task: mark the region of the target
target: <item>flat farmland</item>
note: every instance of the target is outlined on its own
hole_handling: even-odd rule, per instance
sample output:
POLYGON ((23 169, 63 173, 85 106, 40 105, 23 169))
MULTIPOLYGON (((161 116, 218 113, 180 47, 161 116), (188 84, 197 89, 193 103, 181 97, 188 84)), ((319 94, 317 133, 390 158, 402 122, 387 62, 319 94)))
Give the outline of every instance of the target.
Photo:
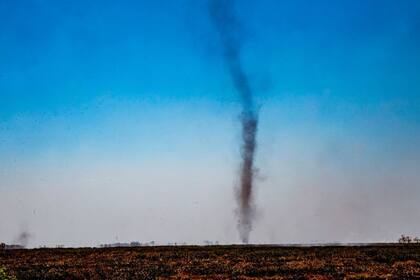
POLYGON ((420 279, 420 245, 397 245, 340 246, 320 246, 310 247, 288 246, 167 246, 112 248, 82 248, 5 250, 0 252, 0 266, 6 269, 9 274, 14 276, 18 279, 420 279))

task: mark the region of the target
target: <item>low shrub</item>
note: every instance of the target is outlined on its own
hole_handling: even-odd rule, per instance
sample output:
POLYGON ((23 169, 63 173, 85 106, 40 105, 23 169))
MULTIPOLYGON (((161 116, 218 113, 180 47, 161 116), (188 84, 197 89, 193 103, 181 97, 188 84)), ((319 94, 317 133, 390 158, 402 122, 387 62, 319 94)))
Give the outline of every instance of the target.
POLYGON ((5 268, 1 267, 0 268, 0 280, 17 280, 16 277, 12 276, 11 276, 6 272, 5 268))

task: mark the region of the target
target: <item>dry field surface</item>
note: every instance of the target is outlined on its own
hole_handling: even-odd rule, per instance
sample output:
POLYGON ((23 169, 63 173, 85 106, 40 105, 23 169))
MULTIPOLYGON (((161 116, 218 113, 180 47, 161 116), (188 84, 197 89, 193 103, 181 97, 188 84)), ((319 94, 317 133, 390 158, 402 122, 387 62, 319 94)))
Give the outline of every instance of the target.
POLYGON ((397 245, 373 245, 371 246, 336 246, 314 247, 248 246, 203 246, 106 248, 44 249, 18 250, 8 250, 0 252, 0 266, 19 279, 164 279, 320 279, 420 279, 420 246, 414 245, 407 246, 397 245))

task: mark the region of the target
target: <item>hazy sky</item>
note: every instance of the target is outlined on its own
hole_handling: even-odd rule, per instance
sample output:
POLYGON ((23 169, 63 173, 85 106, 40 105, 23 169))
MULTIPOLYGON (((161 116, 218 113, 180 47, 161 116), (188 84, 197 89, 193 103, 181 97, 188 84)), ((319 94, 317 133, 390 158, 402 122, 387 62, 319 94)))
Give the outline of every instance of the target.
MULTIPOLYGON (((240 144, 239 97, 233 87, 222 58, 219 38, 209 19, 206 0, 148 1, 68 1, 39 0, 25 1, 0 0, 0 240, 9 243, 18 242, 20 232, 29 232, 29 246, 62 244, 76 246, 115 242, 141 241, 200 243, 204 240, 217 240, 222 243, 240 242, 236 228, 234 187, 238 182, 240 144)), ((244 1, 237 1, 236 10, 243 27, 244 46, 241 55, 245 69, 249 75, 259 109, 257 164, 259 170, 256 186, 257 219, 249 240, 253 243, 394 241, 402 234, 420 235, 420 68, 420 2, 416 0, 276 1, 244 1)))

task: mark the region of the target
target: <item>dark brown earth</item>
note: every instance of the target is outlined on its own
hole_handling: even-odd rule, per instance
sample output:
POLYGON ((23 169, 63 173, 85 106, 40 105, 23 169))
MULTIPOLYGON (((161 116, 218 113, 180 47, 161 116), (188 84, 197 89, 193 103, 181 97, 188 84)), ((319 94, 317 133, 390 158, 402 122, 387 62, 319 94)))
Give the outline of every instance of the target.
POLYGON ((105 248, 43 249, 17 250, 8 250, 0 252, 0 267, 4 267, 8 273, 20 279, 166 279, 291 279, 420 279, 420 245, 372 245, 370 246, 331 246, 309 247, 253 246, 196 246, 105 248))

